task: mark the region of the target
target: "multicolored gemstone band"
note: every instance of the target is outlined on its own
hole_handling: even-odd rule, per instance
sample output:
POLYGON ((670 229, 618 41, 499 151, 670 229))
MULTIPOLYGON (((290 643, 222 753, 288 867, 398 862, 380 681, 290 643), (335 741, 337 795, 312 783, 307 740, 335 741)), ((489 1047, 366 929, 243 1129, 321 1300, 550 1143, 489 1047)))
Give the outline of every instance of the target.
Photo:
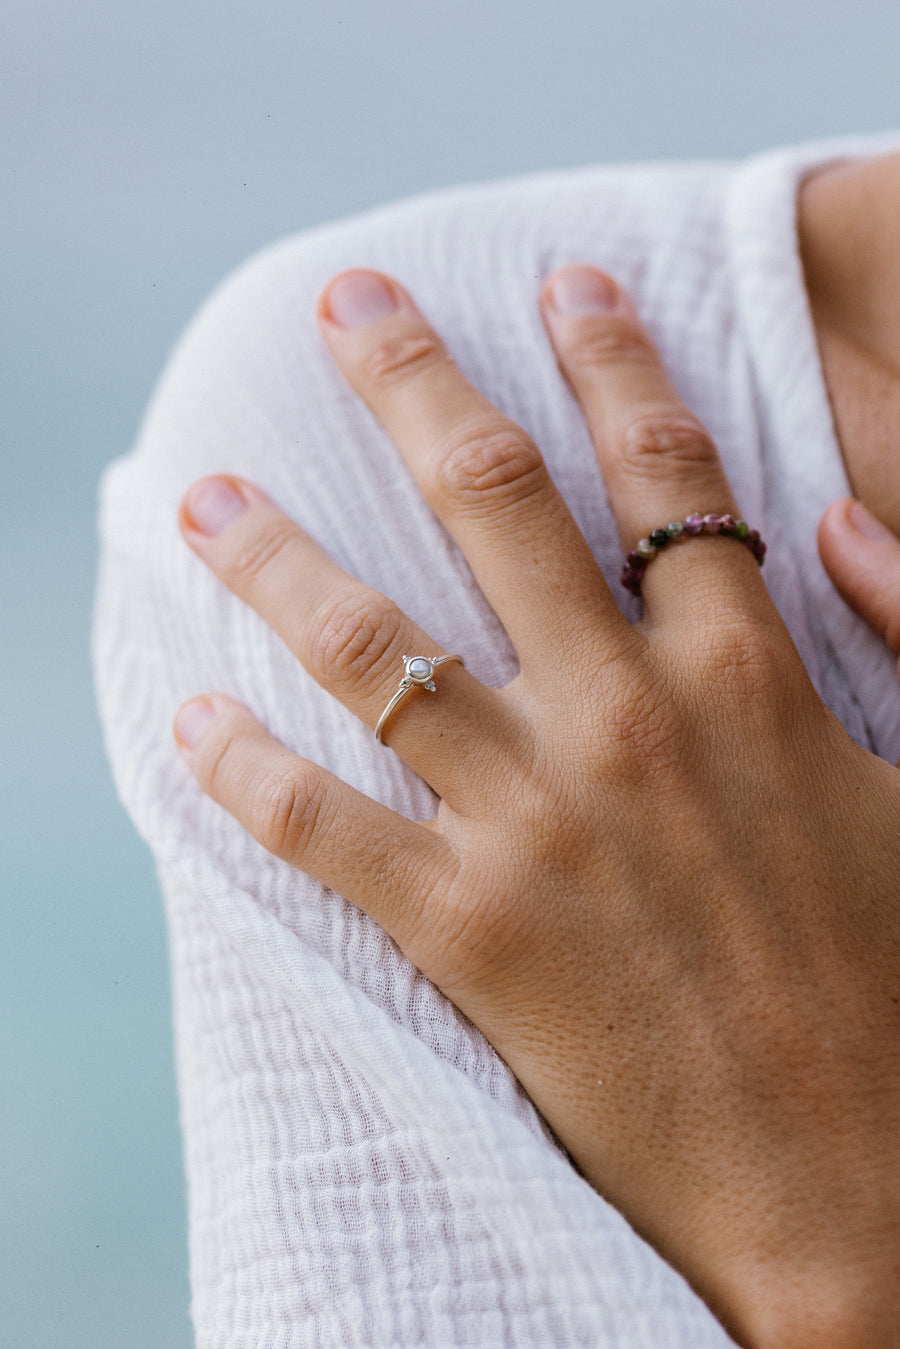
POLYGON ((655 529, 645 538, 641 539, 628 555, 622 571, 621 584, 634 595, 639 597, 644 573, 649 563, 663 547, 681 539, 702 534, 720 534, 734 538, 745 545, 756 559, 759 566, 763 565, 766 552, 766 544, 761 538, 758 530, 751 529, 746 521, 738 520, 731 514, 707 514, 691 513, 682 521, 674 521, 663 527, 655 529))

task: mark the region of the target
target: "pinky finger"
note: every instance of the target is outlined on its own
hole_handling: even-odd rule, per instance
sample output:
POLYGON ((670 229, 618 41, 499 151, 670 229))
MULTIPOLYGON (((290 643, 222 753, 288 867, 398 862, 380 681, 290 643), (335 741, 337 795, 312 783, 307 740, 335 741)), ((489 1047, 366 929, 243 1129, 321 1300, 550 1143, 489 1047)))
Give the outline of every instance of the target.
POLYGON ((447 877, 453 866, 453 849, 437 832, 407 819, 362 794, 325 769, 286 750, 244 706, 219 693, 191 699, 178 710, 173 727, 178 748, 203 790, 240 822, 265 849, 339 892, 370 914, 407 952, 425 919, 421 897, 441 894, 440 877, 447 877))

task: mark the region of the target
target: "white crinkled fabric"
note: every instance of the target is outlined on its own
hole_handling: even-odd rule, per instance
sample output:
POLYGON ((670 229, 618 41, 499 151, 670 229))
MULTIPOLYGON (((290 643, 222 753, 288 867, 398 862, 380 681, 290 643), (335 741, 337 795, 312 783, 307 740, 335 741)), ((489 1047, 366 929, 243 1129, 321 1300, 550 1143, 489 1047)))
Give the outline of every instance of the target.
POLYGON ((890 759, 900 754, 900 700, 892 658, 835 596, 816 557, 814 529, 825 504, 847 490, 800 276, 794 226, 795 187, 806 169, 836 158, 898 149, 900 134, 796 147, 738 163, 652 164, 557 173, 431 195, 285 240, 253 259, 216 292, 182 339, 154 396, 134 451, 108 469, 102 492, 102 560, 95 630, 96 677, 110 757, 121 797, 156 858, 170 924, 179 1077, 189 1194, 193 1313, 200 1349, 295 1349, 614 1346, 618 1349, 714 1349, 731 1341, 689 1286, 575 1172, 506 1067, 482 1037, 357 908, 267 854, 197 787, 172 746, 171 717, 183 698, 214 688, 243 699, 284 743, 409 816, 426 817, 435 805, 427 787, 303 671, 258 617, 228 593, 180 541, 175 510, 187 485, 207 472, 232 471, 260 484, 348 570, 384 591, 484 681, 500 686, 516 673, 515 655, 461 556, 421 499, 397 451, 333 366, 318 337, 312 309, 323 282, 344 266, 373 265, 406 283, 472 381, 534 436, 604 571, 618 593, 619 544, 580 413, 557 368, 535 305, 539 281, 559 264, 583 259, 612 271, 630 291, 680 391, 716 438, 744 513, 770 543, 764 575, 821 693, 855 738, 890 759))

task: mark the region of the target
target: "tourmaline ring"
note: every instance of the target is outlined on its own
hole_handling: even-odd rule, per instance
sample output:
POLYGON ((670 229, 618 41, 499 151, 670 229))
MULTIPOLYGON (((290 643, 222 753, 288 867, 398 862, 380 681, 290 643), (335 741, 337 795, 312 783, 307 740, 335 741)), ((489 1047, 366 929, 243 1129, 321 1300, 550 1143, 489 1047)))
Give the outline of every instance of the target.
POLYGON ((375 727, 374 734, 377 741, 383 744, 382 735, 385 724, 398 706, 416 687, 432 692, 436 691, 433 674, 438 667, 447 663, 456 662, 464 666, 465 662, 459 654, 449 654, 430 658, 419 656, 402 656, 405 672, 400 682, 399 687, 383 711, 375 727))
POLYGON ((746 522, 731 515, 695 512, 687 515, 683 521, 675 521, 651 531, 647 537, 640 540, 628 555, 621 576, 621 584, 634 595, 640 596, 644 573, 649 563, 661 549, 671 543, 702 534, 721 534, 735 539, 746 546, 761 568, 766 554, 766 545, 757 530, 751 528, 746 522))

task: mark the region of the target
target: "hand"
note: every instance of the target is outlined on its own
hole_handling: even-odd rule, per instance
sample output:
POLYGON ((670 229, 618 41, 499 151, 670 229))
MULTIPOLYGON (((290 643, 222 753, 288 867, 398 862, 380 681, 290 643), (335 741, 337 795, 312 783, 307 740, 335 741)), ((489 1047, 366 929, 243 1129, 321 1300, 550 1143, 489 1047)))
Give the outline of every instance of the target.
MULTIPOLYGON (((342 371, 393 438, 433 508, 456 540, 519 653, 521 675, 503 691, 483 686, 457 663, 436 670, 436 692, 409 694, 386 729, 385 739, 441 797, 434 821, 411 823, 277 744, 247 709, 217 693, 186 703, 175 722, 179 744, 199 783, 272 851, 357 902, 486 1035, 515 1072, 583 1173, 689 1279, 744 1345, 873 1347, 895 1343, 900 1307, 900 773, 855 745, 817 697, 750 552, 731 538, 703 537, 667 547, 646 570, 643 621, 626 622, 532 441, 468 384, 407 293, 390 279, 355 271, 335 279, 320 302, 321 334, 342 371)), ((543 287, 542 311, 564 373, 582 404, 626 551, 651 528, 696 510, 739 513, 710 437, 678 400, 625 294, 600 272, 566 267, 543 287)), ((397 685, 402 654, 436 656, 443 648, 386 599, 345 573, 259 489, 239 479, 206 479, 190 488, 181 511, 183 534, 198 556, 273 626, 313 676, 372 728, 397 685)))

